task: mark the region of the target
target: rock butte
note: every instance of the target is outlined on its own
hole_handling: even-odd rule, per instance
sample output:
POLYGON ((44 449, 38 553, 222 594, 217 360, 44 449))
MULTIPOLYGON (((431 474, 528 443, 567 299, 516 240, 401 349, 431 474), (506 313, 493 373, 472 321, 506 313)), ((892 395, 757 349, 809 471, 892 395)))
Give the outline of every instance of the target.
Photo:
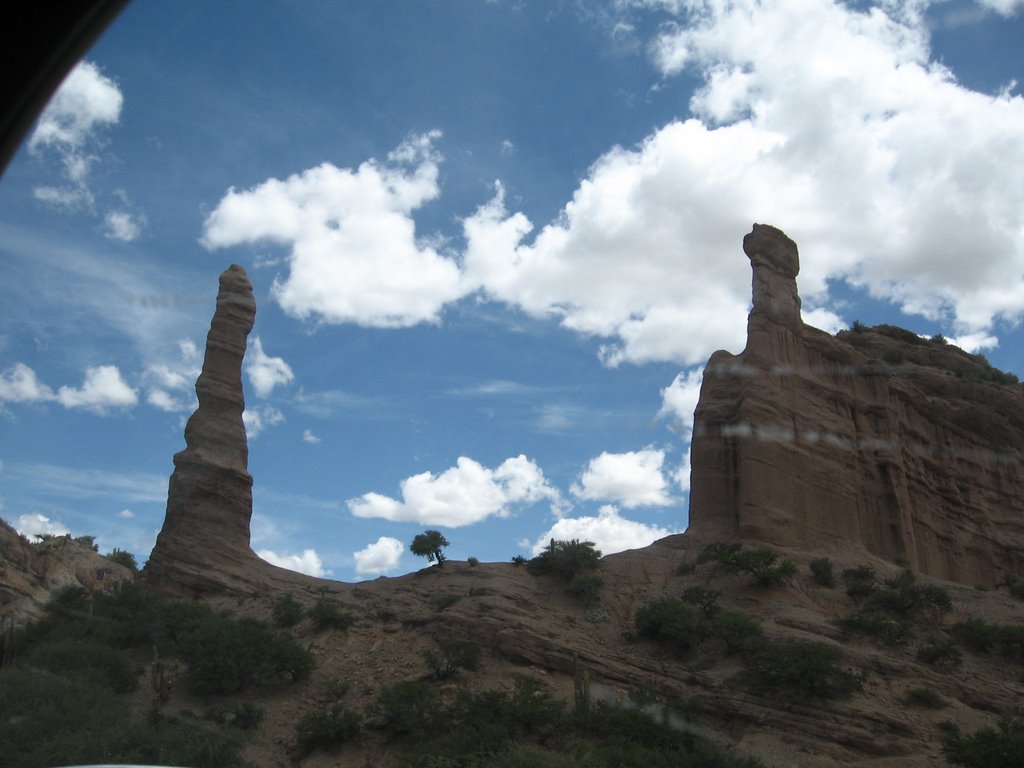
POLYGON ((690 535, 705 541, 742 539, 809 551, 862 550, 928 575, 973 584, 993 585, 1002 575, 1021 573, 1024 564, 1024 389, 977 357, 944 343, 887 326, 828 334, 802 323, 796 281, 799 265, 797 245, 778 229, 756 224, 742 243, 753 268, 753 308, 749 316, 747 348, 738 356, 719 350, 708 360, 696 414, 691 458, 690 535))

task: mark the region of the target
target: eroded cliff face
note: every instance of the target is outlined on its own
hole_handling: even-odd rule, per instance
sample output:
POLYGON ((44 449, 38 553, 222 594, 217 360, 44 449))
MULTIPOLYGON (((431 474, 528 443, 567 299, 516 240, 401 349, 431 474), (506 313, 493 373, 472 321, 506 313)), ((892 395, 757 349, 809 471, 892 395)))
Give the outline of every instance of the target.
POLYGON ((981 359, 946 344, 887 326, 842 332, 836 337, 801 323, 796 282, 799 265, 797 245, 776 228, 757 224, 742 244, 753 268, 753 308, 748 319, 748 346, 739 356, 717 351, 708 363, 696 412, 691 461, 690 523, 692 535, 706 540, 747 539, 796 549, 819 550, 858 548, 929 575, 969 583, 994 584, 1002 575, 1024 571, 1024 389, 981 359))
POLYGON ((145 570, 146 576, 167 591, 201 593, 240 590, 277 581, 290 581, 301 577, 260 560, 250 548, 253 479, 247 468, 248 455, 247 438, 242 416, 245 407, 242 380, 242 366, 248 335, 254 324, 256 308, 252 285, 242 267, 234 264, 221 275, 215 313, 207 339, 203 368, 196 384, 198 407, 185 427, 186 448, 173 457, 175 468, 170 480, 165 520, 145 570))

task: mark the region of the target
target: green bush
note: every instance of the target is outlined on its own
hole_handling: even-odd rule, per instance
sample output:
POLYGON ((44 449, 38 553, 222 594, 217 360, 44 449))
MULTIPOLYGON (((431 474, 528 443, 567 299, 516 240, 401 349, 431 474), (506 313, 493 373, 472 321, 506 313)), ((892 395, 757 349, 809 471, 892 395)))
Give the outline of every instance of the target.
POLYGON ((910 570, 904 570, 894 577, 885 580, 883 588, 874 590, 866 597, 865 608, 885 611, 902 617, 915 618, 926 618, 937 621, 952 609, 952 600, 948 591, 935 585, 919 586, 916 582, 916 575, 910 570))
POLYGON ((438 566, 442 567, 447 558, 443 552, 443 548, 451 545, 447 540, 438 530, 429 530, 415 536, 410 546, 410 550, 414 555, 426 557, 429 563, 437 562, 438 566))
POLYGON ((842 577, 848 595, 855 600, 862 600, 874 593, 877 589, 877 577, 873 568, 869 566, 859 566, 857 567, 843 570, 842 577))
POLYGON ((583 573, 579 573, 574 576, 569 585, 567 590, 569 594, 587 606, 589 606, 599 599, 600 591, 604 584, 603 578, 595 574, 583 573))
POLYGON ((438 648, 424 651, 422 655, 431 673, 432 679, 444 679, 454 676, 460 669, 473 670, 478 669, 482 654, 480 647, 475 643, 468 641, 448 641, 440 644, 438 648))
POLYGON ((133 573, 138 573, 138 566, 135 557, 131 552, 115 548, 109 553, 105 555, 105 558, 113 562, 121 565, 127 568, 133 573))
POLYGON ((301 759, 316 750, 333 751, 340 746, 358 740, 361 734, 362 722, 360 716, 339 703, 335 703, 328 709, 315 709, 304 714, 296 724, 291 750, 295 758, 301 759))
POLYGON ((743 550, 741 545, 716 543, 705 547, 698 559, 698 563, 712 561, 729 573, 745 572, 752 576, 756 584, 763 587, 778 587, 790 583, 797 572, 796 562, 788 559, 782 559, 780 555, 772 549, 764 547, 751 550, 743 550))
POLYGON ((206 711, 204 718, 219 725, 232 726, 247 731, 257 728, 263 721, 265 717, 265 712, 263 708, 248 701, 243 701, 234 706, 220 706, 212 707, 206 711))
POLYGON ((763 631, 759 622, 738 611, 723 611, 715 616, 711 621, 711 634, 724 642, 726 655, 732 655, 738 653, 749 653, 754 651, 762 645, 764 641, 763 631))
POLYGON ((594 543, 589 541, 551 539, 549 543, 542 552, 527 563, 527 569, 533 575, 555 574, 570 583, 578 574, 597 569, 600 564, 601 552, 597 550, 594 543))
POLYGON ((967 768, 1020 768, 1024 763, 1024 722, 1015 719, 1001 718, 998 724, 998 729, 983 728, 969 735, 963 735, 956 726, 952 726, 942 735, 941 740, 944 757, 950 764, 967 768))
POLYGON ((721 594, 719 591, 704 587, 696 586, 687 588, 682 595, 683 602, 698 606, 706 617, 710 618, 719 612, 720 608, 717 601, 721 594))
POLYGON ((905 645, 914 638, 914 627, 906 621, 892 619, 881 612, 865 609, 854 613, 846 617, 835 619, 831 622, 848 634, 864 634, 876 637, 888 645, 897 646, 905 645))
POLYGON ((512 556, 511 560, 512 564, 516 566, 525 565, 528 561, 526 557, 520 554, 512 556))
POLYGON ((836 582, 833 570, 833 564, 830 558, 825 557, 812 560, 809 564, 809 567, 814 583, 820 586, 828 588, 835 588, 836 582))
POLYGON ((471 556, 467 558, 467 564, 472 567, 478 566, 479 562, 478 558, 474 557, 475 556, 471 556))
POLYGON ((291 593, 286 593, 278 596, 275 600, 272 606, 272 619, 275 626, 282 628, 289 628, 295 626, 302 619, 304 612, 302 605, 291 593))
POLYGON ((438 694, 428 685, 421 682, 404 681, 385 687, 379 693, 373 709, 383 715, 391 732, 402 737, 420 738, 428 736, 441 721, 442 711, 438 694))
POLYGON ((739 681, 752 690, 766 694, 787 695, 798 697, 845 698, 861 688, 860 678, 840 667, 844 657, 840 648, 810 642, 798 641, 777 641, 764 645, 747 659, 745 671, 739 676, 739 681))
POLYGON ((347 630, 356 621, 351 613, 340 608, 335 604, 327 601, 322 595, 307 612, 317 630, 322 631, 329 629, 347 630))
POLYGON ((949 639, 930 643, 923 645, 917 650, 916 657, 921 662, 943 669, 948 669, 961 665, 963 656, 957 644, 949 639))
POLYGON ((197 768, 243 768, 240 732, 209 724, 203 727, 191 722, 151 724, 134 718, 128 700, 93 682, 14 668, 0 669, 0 754, 4 768, 36 768, 40 766, 103 764, 188 765, 197 768))
POLYGON ((270 683, 286 675, 292 682, 307 678, 314 667, 313 657, 289 635, 276 633, 256 623, 243 621, 237 622, 215 616, 209 616, 188 628, 180 644, 181 655, 188 665, 189 688, 195 694, 228 694, 240 691, 254 684, 270 683))
POLYGON ((49 640, 35 645, 24 655, 22 662, 24 666, 68 678, 91 681, 119 694, 133 691, 137 686, 138 676, 130 660, 121 652, 96 640, 86 639, 67 640, 49 640))
POLYGON ((709 628, 703 617, 677 598, 663 598, 646 604, 638 610, 635 620, 635 627, 640 637, 661 642, 671 646, 674 652, 681 655, 696 647, 709 636, 709 628))
POLYGON ((951 632, 955 638, 972 650, 979 653, 988 653, 994 651, 1013 661, 1024 664, 1024 625, 1002 625, 990 624, 980 619, 969 619, 952 626, 951 632))

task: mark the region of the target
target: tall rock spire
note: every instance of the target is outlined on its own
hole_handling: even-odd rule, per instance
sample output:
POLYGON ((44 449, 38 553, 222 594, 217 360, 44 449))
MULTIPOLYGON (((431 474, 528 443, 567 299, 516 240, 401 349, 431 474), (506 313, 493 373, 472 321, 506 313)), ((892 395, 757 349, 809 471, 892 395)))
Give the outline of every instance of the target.
POLYGON ((168 589, 197 592, 218 590, 267 566, 250 549, 253 480, 247 469, 248 455, 247 437, 242 417, 245 405, 242 381, 242 364, 249 333, 254 323, 256 308, 252 285, 243 267, 233 264, 220 277, 216 308, 207 339, 203 369, 195 385, 199 405, 185 427, 186 448, 173 457, 175 468, 170 480, 165 521, 146 567, 147 576, 168 589))
POLYGON ((813 551, 870 553, 934 576, 990 585, 1024 567, 1024 392, 981 359, 949 345, 889 326, 840 332, 836 337, 802 323, 796 281, 800 263, 796 244, 777 228, 756 224, 742 242, 751 263, 753 302, 745 351, 736 356, 720 349, 708 362, 696 411, 691 452, 690 535, 709 540, 741 539, 813 551))

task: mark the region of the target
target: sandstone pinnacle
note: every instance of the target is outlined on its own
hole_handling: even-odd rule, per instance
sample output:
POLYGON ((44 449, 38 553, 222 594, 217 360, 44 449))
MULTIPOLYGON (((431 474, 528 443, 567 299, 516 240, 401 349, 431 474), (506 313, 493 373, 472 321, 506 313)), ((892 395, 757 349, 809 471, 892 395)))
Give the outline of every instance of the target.
POLYGON ((777 228, 757 224, 742 242, 753 269, 753 298, 746 349, 737 356, 720 350, 709 359, 696 412, 691 457, 690 529, 687 534, 707 540, 740 539, 818 552, 864 551, 936 577, 989 585, 1024 568, 1024 389, 978 358, 947 344, 887 326, 829 334, 802 323, 795 279, 799 269, 797 246, 777 228))
POLYGON ((253 478, 248 471, 248 444, 242 416, 245 406, 241 371, 248 335, 254 324, 256 308, 252 285, 242 267, 234 264, 221 275, 215 311, 208 334, 203 369, 196 383, 198 406, 185 427, 185 449, 174 455, 164 524, 146 567, 146 577, 168 591, 197 593, 223 591, 274 580, 304 578, 268 564, 258 558, 250 547, 253 478))

